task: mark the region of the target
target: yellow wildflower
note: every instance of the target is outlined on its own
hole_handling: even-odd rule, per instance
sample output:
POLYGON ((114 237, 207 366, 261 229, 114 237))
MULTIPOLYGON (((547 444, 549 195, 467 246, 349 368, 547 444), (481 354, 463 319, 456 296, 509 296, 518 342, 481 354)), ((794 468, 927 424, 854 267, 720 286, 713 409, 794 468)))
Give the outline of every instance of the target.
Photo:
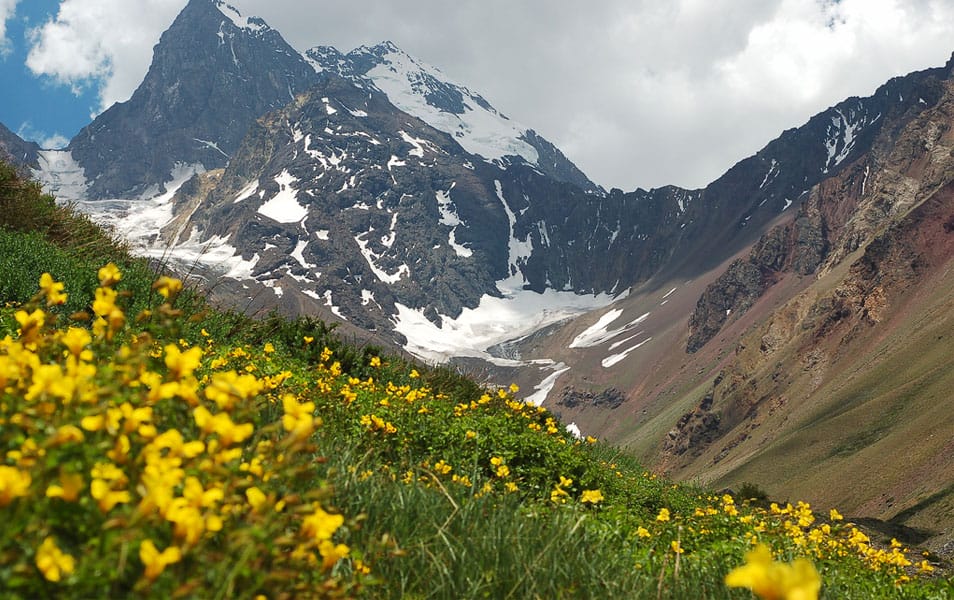
POLYGON ((65 285, 61 282, 56 282, 49 273, 45 272, 40 276, 39 285, 46 298, 48 306, 64 304, 68 300, 68 295, 63 292, 65 285))
POLYGON ((92 339, 91 335, 86 329, 75 327, 70 327, 64 335, 60 338, 60 341, 74 357, 81 357, 85 360, 91 359, 92 355, 87 352, 88 356, 84 357, 84 349, 91 343, 92 339))
POLYGON ((42 396, 59 398, 65 403, 69 403, 72 398, 75 387, 75 380, 65 375, 59 364, 39 365, 34 371, 31 385, 24 397, 30 402, 42 396))
POLYGON ((144 576, 151 581, 155 580, 164 570, 166 566, 179 562, 182 558, 181 551, 177 546, 171 546, 167 548, 160 553, 154 544, 151 539, 145 539, 140 546, 139 555, 145 567, 144 576))
POLYGON ((286 431, 290 433, 292 439, 297 440, 307 439, 314 431, 316 426, 320 425, 322 419, 314 417, 315 403, 311 402, 300 403, 294 395, 286 394, 282 399, 284 413, 282 420, 283 426, 286 431))
POLYGON ((301 531, 304 536, 308 538, 313 538, 318 541, 330 540, 331 537, 344 522, 344 517, 339 514, 331 514, 326 512, 319 505, 312 514, 304 518, 302 525, 301 531))
POLYGON ((671 515, 670 517, 670 512, 668 508, 662 508, 656 517, 656 521, 661 522, 665 522, 670 521, 671 515))
POLYGON ((113 490, 108 482, 102 479, 93 479, 90 488, 91 496, 96 500, 101 511, 105 513, 110 511, 116 504, 127 503, 131 501, 131 493, 127 490, 113 490))
POLYGON ((725 578, 726 585, 730 587, 742 587, 747 588, 764 600, 816 600, 821 587, 821 578, 812 563, 806 559, 796 559, 792 564, 773 561, 771 549, 760 543, 756 548, 746 554, 746 564, 731 571, 725 578))
POLYGON ((856 528, 852 528, 851 533, 848 541, 855 545, 862 545, 866 544, 870 541, 869 537, 862 532, 856 528))
POLYGON ((34 342, 36 340, 40 330, 44 326, 46 315, 42 310, 36 309, 31 314, 21 309, 15 312, 14 317, 20 327, 20 338, 26 343, 34 342))
POLYGON ((113 263, 109 263, 98 270, 97 275, 101 286, 105 287, 109 287, 120 281, 122 278, 122 274, 118 267, 113 263))
POLYGON ((117 292, 110 288, 99 287, 95 292, 94 301, 92 307, 95 314, 102 317, 108 316, 111 312, 117 308, 115 303, 118 296, 117 292))
POLYGON ((14 498, 27 496, 32 479, 29 472, 21 471, 14 467, 0 465, 0 507, 6 506, 12 502, 14 498))
POLYGON ((36 553, 35 561, 38 568, 47 580, 53 582, 59 582, 63 576, 71 574, 75 568, 75 559, 70 555, 63 552, 56 544, 52 537, 47 537, 41 544, 36 553))
POLYGON ((117 292, 111 288, 101 287, 95 291, 95 297, 92 307, 95 314, 101 318, 94 323, 94 331, 98 335, 102 333, 102 330, 108 327, 109 335, 122 327, 125 322, 125 317, 123 312, 115 303, 117 296, 117 292))
POLYGON ((208 489, 205 489, 199 479, 193 476, 190 476, 186 478, 182 493, 182 497, 186 500, 193 506, 197 508, 213 508, 219 502, 223 500, 224 494, 220 488, 212 486, 208 489))
POLYGON ((73 502, 77 501, 84 486, 83 476, 79 474, 73 474, 61 471, 59 479, 59 485, 55 484, 50 485, 46 491, 47 498, 60 498, 67 502, 73 502))
POLYGON ((168 300, 174 299, 177 294, 182 290, 183 285, 181 280, 162 275, 152 286, 162 297, 168 300))
POLYGON ((267 500, 266 496, 258 487, 252 486, 246 490, 245 494, 249 505, 256 511, 257 511, 264 505, 267 500))
POLYGON ((584 503, 598 504, 604 500, 604 497, 600 490, 583 490, 581 497, 581 502, 584 503))
POLYGON ((75 443, 84 441, 84 434, 79 428, 72 424, 68 424, 57 429, 56 433, 50 441, 51 445, 56 446, 68 443, 75 443))
POLYGON ((265 385, 252 374, 239 374, 233 370, 221 373, 215 373, 210 384, 205 388, 205 394, 208 399, 214 401, 220 409, 228 411, 232 409, 237 400, 248 400, 260 392, 265 385))
POLYGON ((347 545, 341 544, 334 544, 328 540, 322 540, 319 545, 319 552, 322 557, 322 568, 326 570, 330 569, 340 559, 348 556, 350 549, 347 545))
POLYGON ((175 498, 169 506, 165 518, 174 525, 173 533, 176 538, 181 539, 189 546, 196 544, 205 531, 216 532, 222 530, 222 519, 214 514, 205 515, 185 498, 175 498))
POLYGON ((930 564, 928 560, 922 560, 918 565, 918 569, 920 573, 924 574, 933 572, 936 568, 930 564))
POLYGON ((642 526, 639 526, 636 532, 639 538, 646 538, 651 537, 651 532, 650 534, 649 530, 642 526))
POLYGON ((235 424, 227 413, 219 413, 214 415, 203 406, 198 406, 193 411, 193 417, 198 427, 206 434, 213 433, 218 434, 220 444, 226 447, 235 443, 239 443, 251 436, 254 431, 254 427, 252 423, 235 424))
POLYGON ((174 380, 178 380, 185 377, 189 377, 200 364, 202 355, 202 351, 200 347, 195 347, 183 352, 175 344, 170 344, 164 347, 165 355, 164 361, 169 371, 170 378, 174 380))

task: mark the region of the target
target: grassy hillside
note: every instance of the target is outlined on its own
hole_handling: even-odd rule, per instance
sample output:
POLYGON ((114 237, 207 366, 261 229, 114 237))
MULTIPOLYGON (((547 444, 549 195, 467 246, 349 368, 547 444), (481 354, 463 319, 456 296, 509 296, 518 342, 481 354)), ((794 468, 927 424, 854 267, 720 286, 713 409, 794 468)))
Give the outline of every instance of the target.
POLYGON ((665 482, 608 446, 571 437, 548 411, 522 403, 514 389, 486 390, 446 368, 426 368, 366 347, 347 346, 320 320, 269 318, 256 321, 209 307, 198 293, 182 289, 180 280, 153 273, 72 211, 56 207, 33 186, 0 168, 0 283, 0 383, 0 587, 6 597, 417 598, 743 598, 797 598, 850 598, 948 598, 954 591, 933 558, 868 535, 833 511, 816 515, 806 503, 779 505, 745 499, 755 488, 728 495, 665 482))

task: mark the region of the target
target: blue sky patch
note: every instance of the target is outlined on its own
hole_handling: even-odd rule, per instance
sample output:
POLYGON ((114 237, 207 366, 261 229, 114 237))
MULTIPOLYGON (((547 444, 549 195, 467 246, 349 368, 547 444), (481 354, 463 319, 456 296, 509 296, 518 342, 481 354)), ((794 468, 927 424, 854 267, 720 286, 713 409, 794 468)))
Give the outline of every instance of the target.
POLYGON ((14 16, 7 23, 6 29, 9 52, 0 58, 0 78, 2 82, 0 98, 0 122, 25 139, 48 145, 52 141, 66 142, 91 121, 91 116, 99 106, 97 82, 92 81, 76 96, 70 86, 56 82, 51 77, 34 75, 26 65, 26 59, 30 49, 29 32, 54 17, 59 4, 56 0, 29 0, 18 2, 14 16))

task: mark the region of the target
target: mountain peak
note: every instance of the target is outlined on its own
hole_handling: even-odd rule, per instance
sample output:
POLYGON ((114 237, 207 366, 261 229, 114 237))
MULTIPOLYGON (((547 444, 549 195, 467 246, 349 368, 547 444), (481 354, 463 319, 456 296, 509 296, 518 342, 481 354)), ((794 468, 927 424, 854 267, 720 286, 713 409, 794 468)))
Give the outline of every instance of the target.
MULTIPOLYGON (((212 4, 219 12, 230 20, 237 28, 257 32, 271 29, 264 20, 256 16, 246 16, 235 6, 222 0, 213 0, 212 4)), ((193 0, 201 2, 204 0, 193 0)))
POLYGON ((88 192, 91 198, 132 197, 164 190, 165 183, 174 179, 171 174, 184 168, 201 171, 223 166, 242 140, 249 124, 266 112, 283 106, 315 82, 315 72, 275 29, 257 17, 245 17, 237 7, 222 0, 191 0, 161 37, 146 76, 129 101, 112 106, 78 134, 68 148, 91 182, 88 192))
POLYGON ((484 97, 445 75, 441 70, 410 55, 389 39, 372 46, 361 45, 345 55, 332 47, 318 46, 307 51, 306 58, 316 71, 334 73, 362 86, 370 84, 382 91, 395 106, 453 137, 465 150, 502 167, 515 162, 524 162, 561 181, 572 183, 589 192, 600 192, 599 188, 549 142, 531 130, 515 122, 492 106, 484 97))
MULTIPOLYGON (((408 55, 405 52, 390 40, 386 40, 368 49, 370 50, 382 53, 396 53, 408 55)), ((364 45, 362 48, 366 48, 364 45)))

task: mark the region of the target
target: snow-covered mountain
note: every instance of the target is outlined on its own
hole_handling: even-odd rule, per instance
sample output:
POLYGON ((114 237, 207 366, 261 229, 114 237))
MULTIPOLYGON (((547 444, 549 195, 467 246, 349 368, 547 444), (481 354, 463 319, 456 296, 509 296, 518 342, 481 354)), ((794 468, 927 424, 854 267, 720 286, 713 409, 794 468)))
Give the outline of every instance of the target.
MULTIPOLYGON (((163 232, 172 246, 227 242, 245 263, 248 276, 272 289, 282 302, 310 312, 326 305, 337 317, 403 341, 419 355, 442 360, 458 354, 491 358, 484 350, 512 336, 607 303, 623 289, 617 280, 580 262, 562 260, 551 251, 554 244, 578 235, 576 228, 593 224, 562 219, 550 226, 547 213, 559 206, 591 207, 600 199, 569 184, 555 182, 523 162, 502 168, 464 150, 453 138, 395 107, 384 94, 330 74, 325 80, 281 110, 269 114, 254 125, 224 172, 205 175, 177 195, 172 213, 183 216, 163 232), (482 334, 469 330, 453 343, 450 339, 476 311, 487 323, 482 334)), ((601 244, 614 243, 610 235, 601 244)))
POLYGON ((592 182, 554 146, 531 129, 524 127, 497 110, 481 95, 454 81, 436 68, 409 55, 388 40, 373 47, 362 46, 345 54, 330 46, 316 46, 305 53, 306 60, 319 72, 330 72, 361 84, 368 83, 383 92, 396 107, 419 118, 436 129, 450 134, 468 152, 505 166, 516 160, 525 162, 557 180, 573 183, 586 191, 597 193, 603 191, 592 182))
POLYGON ((147 75, 130 100, 106 110, 62 151, 43 152, 38 175, 50 189, 71 200, 104 200, 87 206, 94 212, 112 212, 120 226, 150 244, 149 252, 214 264, 220 274, 264 284, 289 311, 317 312, 373 331, 433 360, 465 355, 499 360, 516 358, 509 341, 604 304, 664 271, 696 272, 739 250, 815 183, 835 171, 879 126, 875 112, 859 106, 837 108, 840 121, 821 117, 777 140, 705 189, 693 191, 672 187, 605 194, 544 139, 498 112, 485 98, 387 43, 343 53, 320 45, 301 56, 261 19, 246 16, 220 0, 192 0, 160 39, 147 75), (172 191, 191 176, 207 171, 173 198, 172 191))

